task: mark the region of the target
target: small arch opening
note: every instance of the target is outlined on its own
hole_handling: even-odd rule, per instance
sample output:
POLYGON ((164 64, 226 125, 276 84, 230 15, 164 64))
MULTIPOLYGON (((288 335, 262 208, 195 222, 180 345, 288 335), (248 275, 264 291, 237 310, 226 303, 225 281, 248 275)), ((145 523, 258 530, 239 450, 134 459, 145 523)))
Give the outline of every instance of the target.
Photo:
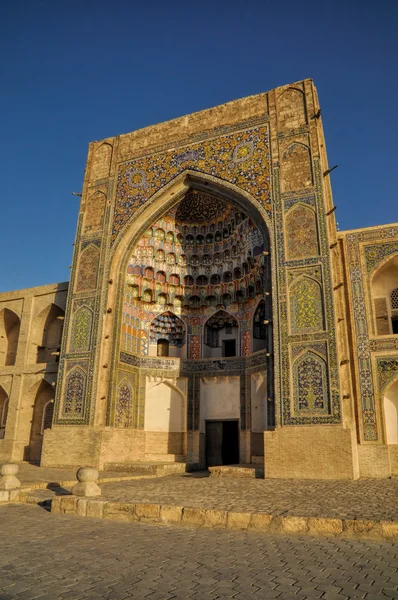
POLYGON ((169 357, 169 341, 165 339, 159 339, 157 342, 157 356, 160 357, 169 357))

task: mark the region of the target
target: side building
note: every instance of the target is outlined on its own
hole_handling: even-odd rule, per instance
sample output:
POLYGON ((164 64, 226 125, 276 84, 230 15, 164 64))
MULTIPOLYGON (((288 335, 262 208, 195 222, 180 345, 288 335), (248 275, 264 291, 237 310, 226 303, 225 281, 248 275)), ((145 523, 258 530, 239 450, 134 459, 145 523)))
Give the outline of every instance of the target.
POLYGON ((68 282, 8 292, 0 294, 0 461, 12 460, 17 461, 25 460, 40 464, 44 430, 52 426, 55 394, 68 287, 68 282))
MULTIPOLYGON (((319 102, 313 81, 309 79, 134 132, 90 144, 77 229, 52 421, 41 412, 41 464, 48 466, 92 465, 101 468, 113 468, 139 461, 180 461, 192 470, 218 464, 264 464, 265 477, 353 479, 362 477, 387 477, 398 473, 398 223, 344 232, 337 231, 319 102)), ((13 319, 22 321, 14 375, 23 376, 12 398, 5 378, 1 390, 8 409, 4 440, 0 440, 0 457, 35 460, 38 454, 29 448, 28 419, 35 421, 32 396, 34 385, 33 347, 50 348, 51 361, 44 364, 41 379, 52 385, 59 351, 38 338, 32 323, 24 325, 20 295, 20 310, 4 304, 9 325, 4 325, 4 356, 12 355, 13 319)), ((25 290, 27 297, 36 298, 36 290, 25 290)))

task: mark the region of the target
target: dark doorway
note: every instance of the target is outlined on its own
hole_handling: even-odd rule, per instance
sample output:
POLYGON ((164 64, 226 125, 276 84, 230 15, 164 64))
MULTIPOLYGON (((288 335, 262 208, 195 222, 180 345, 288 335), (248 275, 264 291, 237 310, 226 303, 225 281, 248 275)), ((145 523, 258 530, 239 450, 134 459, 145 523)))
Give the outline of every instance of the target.
POLYGON ((169 341, 165 339, 159 339, 157 343, 157 356, 160 357, 169 356, 169 341))
POLYGON ((223 343, 223 357, 232 357, 236 356, 236 340, 223 340, 222 345, 223 343))
POLYGON ((228 420, 224 421, 206 421, 206 467, 213 466, 239 464, 239 424, 238 420, 228 420))
POLYGON ((398 334, 398 317, 394 317, 393 319, 392 317, 392 326, 393 334, 398 334))

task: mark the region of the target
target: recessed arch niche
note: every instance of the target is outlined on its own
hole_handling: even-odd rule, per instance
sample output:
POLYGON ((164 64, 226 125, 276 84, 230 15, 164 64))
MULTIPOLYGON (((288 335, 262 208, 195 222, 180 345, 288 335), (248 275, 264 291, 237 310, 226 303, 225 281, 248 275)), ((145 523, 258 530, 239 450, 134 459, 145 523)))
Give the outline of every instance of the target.
POLYGON ((383 403, 385 427, 386 444, 398 444, 398 378, 387 387, 384 393, 383 403))
POLYGON ((218 310, 224 310, 231 314, 237 322, 235 355, 252 353, 253 317, 259 301, 265 297, 265 290, 270 288, 270 270, 268 253, 269 241, 267 226, 264 220, 246 199, 237 200, 218 190, 192 186, 181 194, 172 206, 145 224, 140 235, 131 243, 124 269, 124 286, 123 313, 121 327, 121 350, 140 356, 157 356, 157 339, 155 348, 151 323, 162 314, 169 312, 186 323, 186 352, 178 354, 192 358, 189 348, 191 342, 195 344, 195 358, 207 357, 209 347, 204 340, 204 324, 211 315, 218 310), (200 337, 200 355, 196 349, 200 337))
POLYGON ((373 274, 370 284, 373 308, 375 333, 378 335, 393 335, 398 334, 398 255, 397 253, 381 264, 373 274))

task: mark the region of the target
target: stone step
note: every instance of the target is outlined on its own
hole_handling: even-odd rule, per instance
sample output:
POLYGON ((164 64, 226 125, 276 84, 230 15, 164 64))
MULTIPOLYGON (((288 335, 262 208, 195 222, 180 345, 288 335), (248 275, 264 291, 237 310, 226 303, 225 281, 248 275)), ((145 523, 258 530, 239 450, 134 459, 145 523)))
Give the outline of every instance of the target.
POLYGON ((248 465, 229 465, 215 466, 209 467, 209 471, 211 476, 225 477, 240 478, 264 478, 264 469, 262 466, 255 464, 248 465))
POLYGON ((186 463, 186 456, 182 455, 166 454, 157 454, 149 453, 144 455, 144 462, 155 463, 186 463))
POLYGON ((182 462, 168 462, 164 463, 154 462, 139 462, 135 463, 108 463, 104 465, 104 471, 121 471, 139 474, 151 475, 157 477, 161 477, 167 475, 182 473, 186 473, 186 464, 182 462))

